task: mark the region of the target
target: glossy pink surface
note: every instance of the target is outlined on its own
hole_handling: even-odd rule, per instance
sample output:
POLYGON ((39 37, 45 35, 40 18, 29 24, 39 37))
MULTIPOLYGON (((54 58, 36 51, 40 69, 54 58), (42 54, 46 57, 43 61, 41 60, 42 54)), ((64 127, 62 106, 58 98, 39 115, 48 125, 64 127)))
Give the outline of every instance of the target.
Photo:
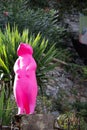
POLYGON ((33 50, 31 46, 29 44, 21 43, 20 44, 17 50, 18 57, 19 56, 14 65, 15 78, 14 81, 14 89, 13 87, 15 99, 18 107, 18 114, 30 114, 34 113, 36 103, 37 91, 37 87, 36 72, 36 68, 37 66, 35 61, 32 55, 33 54, 33 50))

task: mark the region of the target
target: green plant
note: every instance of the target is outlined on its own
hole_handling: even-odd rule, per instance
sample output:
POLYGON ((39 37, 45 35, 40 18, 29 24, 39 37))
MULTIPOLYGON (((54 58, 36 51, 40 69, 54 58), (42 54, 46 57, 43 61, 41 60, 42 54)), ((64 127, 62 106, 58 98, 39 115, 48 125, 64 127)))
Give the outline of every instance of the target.
POLYGON ((13 24, 17 22, 17 16, 19 15, 20 17, 20 13, 21 13, 25 10, 21 7, 23 7, 23 0, 18 0, 20 1, 16 0, 4 0, 6 1, 1 0, 0 3, 0 29, 1 27, 3 31, 4 30, 8 22, 11 24, 13 23, 13 24))
POLYGON ((52 108, 52 102, 51 98, 46 98, 48 97, 44 95, 46 94, 42 95, 44 96, 40 95, 37 97, 37 102, 36 109, 37 113, 44 113, 51 112, 52 108))
POLYGON ((24 3, 27 8, 36 8, 34 9, 41 8, 45 8, 49 6, 48 0, 39 0, 41 1, 37 0, 32 0, 34 1, 29 0, 25 0, 25 2, 24 3))
POLYGON ((60 113, 64 113, 69 111, 73 109, 72 108, 71 104, 68 99, 69 99, 69 95, 67 91, 62 88, 59 88, 58 94, 57 95, 57 99, 55 99, 57 100, 53 99, 53 107, 52 105, 53 108, 52 109, 56 111, 59 111, 60 113))
MULTIPOLYGON (((64 0, 58 1, 60 0, 54 0, 53 8, 58 9, 62 12, 60 13, 63 13, 67 11, 68 12, 70 12, 74 9, 78 9, 80 11, 84 8, 86 8, 87 6, 86 7, 87 1, 85 0, 81 1, 83 0, 64 0)), ((52 2, 51 1, 51 3, 52 3, 52 2)))
POLYGON ((87 123, 87 102, 83 102, 76 100, 72 105, 75 110, 76 110, 77 114, 77 116, 82 116, 84 120, 86 120, 87 123))
POLYGON ((2 1, 0 7, 0 18, 1 16, 0 23, 0 27, 4 30, 6 26, 7 23, 11 23, 10 24, 12 28, 14 26, 14 22, 18 27, 20 33, 21 32, 26 28, 29 29, 31 33, 36 35, 40 32, 42 36, 46 38, 47 39, 49 39, 50 45, 54 43, 55 43, 58 47, 63 45, 60 43, 64 43, 63 39, 67 36, 67 32, 65 28, 64 27, 60 27, 58 24, 54 24, 53 21, 54 16, 56 11, 54 10, 50 10, 46 11, 45 9, 36 9, 38 10, 30 9, 26 9, 26 5, 23 3, 25 3, 24 0, 18 0, 20 1, 14 0, 12 1, 10 0, 6 2, 4 1, 2 1), (6 14, 7 11, 7 16, 6 14))
POLYGON ((85 66, 82 68, 83 72, 83 78, 86 79, 87 79, 87 66, 85 66))
MULTIPOLYGON (((38 32, 40 32, 42 36, 49 40, 49 44, 50 42, 49 46, 50 46, 54 43, 56 43, 57 48, 58 47, 63 46, 63 38, 67 35, 66 30, 64 27, 60 27, 59 25, 53 23, 53 20, 52 22, 55 12, 54 10, 49 10, 47 13, 46 11, 42 9, 38 9, 37 11, 33 10, 28 10, 28 12, 26 14, 25 19, 27 22, 27 24, 25 24, 26 29, 27 28, 33 33, 34 33, 36 36, 38 32)), ((25 23, 21 23, 23 24, 25 23)), ((23 25, 21 25, 23 26, 25 26, 23 25)))
POLYGON ((17 58, 17 54, 16 53, 18 46, 20 43, 21 42, 28 43, 33 47, 34 51, 34 57, 37 63, 37 75, 38 85, 39 85, 41 89, 43 85, 46 80, 46 73, 52 69, 57 65, 52 63, 53 57, 54 59, 57 55, 57 50, 55 49, 55 45, 52 45, 47 52, 46 49, 49 43, 44 37, 43 40, 40 34, 38 34, 35 38, 33 35, 29 35, 28 30, 25 30, 20 34, 17 27, 12 28, 12 31, 9 25, 8 26, 5 31, 4 34, 1 30, 0 33, 0 53, 1 51, 0 56, 0 77, 5 78, 4 79, 4 81, 8 79, 8 81, 13 80, 14 78, 13 66, 17 58), (3 77, 2 76, 3 74, 3 77))
POLYGON ((11 120, 11 115, 12 117, 13 112, 15 109, 15 103, 12 101, 10 97, 7 99, 6 98, 5 93, 6 95, 5 90, 4 84, 1 89, 0 96, 0 120, 1 120, 3 125, 9 125, 11 120))
POLYGON ((75 113, 73 112, 69 112, 65 114, 61 114, 57 119, 58 126, 62 129, 66 130, 70 130, 68 129, 73 130, 78 130, 76 129, 81 130, 86 130, 87 128, 87 124, 82 117, 76 117, 75 113))
MULTIPOLYGON (((72 54, 73 53, 69 53, 71 52, 66 48, 59 47, 57 50, 58 50, 58 57, 57 58, 61 60, 69 63, 72 62, 73 57, 72 54)), ((62 46, 62 45, 61 44, 61 46, 62 46)), ((66 67, 66 66, 65 65, 65 67, 66 67)), ((70 66, 69 67, 70 69, 70 66)))

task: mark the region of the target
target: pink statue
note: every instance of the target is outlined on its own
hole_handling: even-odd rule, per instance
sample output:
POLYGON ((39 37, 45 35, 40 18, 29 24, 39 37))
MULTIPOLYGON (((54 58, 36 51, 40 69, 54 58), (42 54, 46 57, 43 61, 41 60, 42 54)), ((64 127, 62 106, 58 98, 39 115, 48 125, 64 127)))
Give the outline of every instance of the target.
POLYGON ((17 55, 19 56, 14 65, 15 78, 14 83, 14 94, 15 98, 18 108, 18 114, 30 114, 34 113, 35 105, 36 105, 37 89, 36 72, 36 68, 37 66, 35 61, 33 57, 32 58, 33 51, 32 47, 29 44, 21 43, 20 44, 17 51, 17 55))

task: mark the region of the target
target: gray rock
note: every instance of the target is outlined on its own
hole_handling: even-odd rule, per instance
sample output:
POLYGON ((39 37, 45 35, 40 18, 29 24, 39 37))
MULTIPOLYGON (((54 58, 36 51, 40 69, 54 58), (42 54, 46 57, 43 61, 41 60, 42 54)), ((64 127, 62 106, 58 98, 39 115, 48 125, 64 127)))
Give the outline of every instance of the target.
POLYGON ((53 125, 54 125, 54 121, 55 117, 51 114, 34 114, 32 115, 22 115, 21 117, 19 116, 21 115, 17 116, 16 117, 16 121, 19 117, 20 117, 20 120, 18 120, 20 121, 15 123, 19 123, 19 126, 20 130, 54 130, 53 125))
MULTIPOLYGON (((70 103, 71 103, 75 102, 76 98, 76 97, 72 90, 75 90, 78 94, 79 92, 81 102, 87 101, 87 87, 84 86, 87 86, 87 85, 86 83, 82 83, 78 82, 81 80, 79 79, 71 80, 73 79, 68 77, 70 77, 69 74, 62 69, 58 67, 59 68, 56 68, 52 71, 48 73, 48 77, 50 77, 50 80, 49 81, 46 85, 46 93, 48 96, 52 98, 53 97, 56 101, 58 98, 58 96, 61 90, 62 91, 66 94, 62 97, 64 98, 64 96, 66 96, 65 99, 70 103), (51 78, 52 75, 52 80, 51 78)), ((78 95, 77 93, 77 97, 79 97, 78 95)))

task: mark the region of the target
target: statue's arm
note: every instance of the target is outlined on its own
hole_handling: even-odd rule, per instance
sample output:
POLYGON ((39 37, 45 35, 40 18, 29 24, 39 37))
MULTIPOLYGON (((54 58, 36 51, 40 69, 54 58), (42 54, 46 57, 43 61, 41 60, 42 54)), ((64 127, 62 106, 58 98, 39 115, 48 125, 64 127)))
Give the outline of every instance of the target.
POLYGON ((29 75, 30 73, 30 71, 36 71, 37 64, 36 63, 34 59, 32 58, 31 62, 29 64, 26 68, 26 74, 29 75))
POLYGON ((14 66, 14 72, 17 73, 18 73, 18 72, 20 69, 20 59, 18 58, 15 63, 14 66))

